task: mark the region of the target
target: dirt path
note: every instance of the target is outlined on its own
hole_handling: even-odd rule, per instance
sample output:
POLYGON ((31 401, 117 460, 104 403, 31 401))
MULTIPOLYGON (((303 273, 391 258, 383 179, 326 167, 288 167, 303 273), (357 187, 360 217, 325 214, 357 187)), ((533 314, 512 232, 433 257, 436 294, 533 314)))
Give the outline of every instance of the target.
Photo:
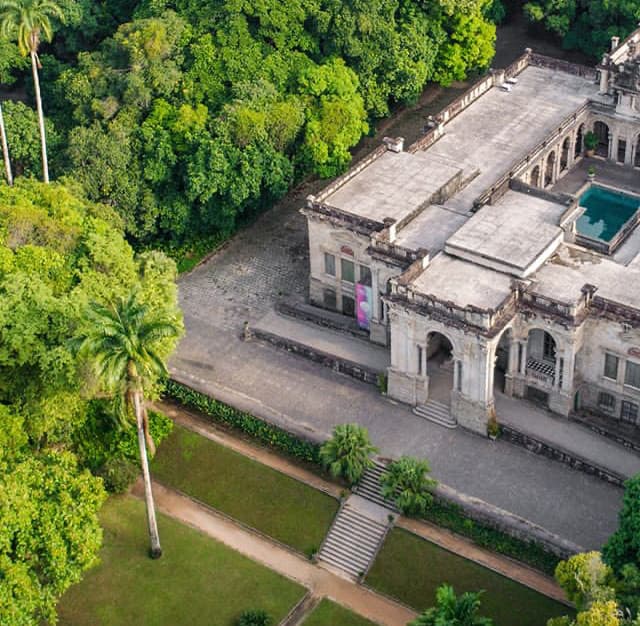
MULTIPOLYGON (((449 531, 421 521, 400 517, 396 524, 452 552, 516 581, 556 600, 566 602, 565 594, 552 578, 509 558, 483 549, 464 538, 449 531)), ((228 432, 213 425, 207 420, 196 414, 170 403, 158 403, 157 408, 172 418, 174 422, 203 436, 331 495, 339 497, 343 489, 339 486, 271 451, 234 436, 228 432)))
MULTIPOLYGON (((153 489, 156 505, 160 511, 206 534, 233 549, 308 588, 314 596, 327 597, 374 622, 384 626, 405 626, 407 622, 415 618, 416 613, 400 604, 381 596, 312 563, 282 546, 248 530, 211 509, 169 489, 158 483, 153 483, 153 489)), ((142 486, 140 480, 133 488, 133 496, 142 497, 142 486)))

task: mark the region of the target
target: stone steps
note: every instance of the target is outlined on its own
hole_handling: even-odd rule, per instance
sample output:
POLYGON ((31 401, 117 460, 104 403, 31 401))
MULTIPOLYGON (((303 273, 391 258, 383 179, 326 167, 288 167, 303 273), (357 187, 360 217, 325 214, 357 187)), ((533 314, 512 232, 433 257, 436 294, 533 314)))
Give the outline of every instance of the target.
POLYGON ((363 512, 353 507, 347 502, 338 513, 318 553, 318 561, 338 571, 349 579, 356 580, 366 573, 375 558, 387 532, 388 525, 367 517, 363 512))
POLYGON ((449 407, 446 405, 437 401, 432 400, 428 400, 426 404, 417 406, 413 408, 414 414, 440 425, 452 429, 457 427, 457 421, 451 416, 449 407))
POLYGON ((399 512, 393 502, 383 497, 381 493, 380 478, 381 474, 386 470, 386 466, 380 462, 374 461, 374 466, 367 470, 355 488, 354 492, 364 498, 395 513, 399 512))

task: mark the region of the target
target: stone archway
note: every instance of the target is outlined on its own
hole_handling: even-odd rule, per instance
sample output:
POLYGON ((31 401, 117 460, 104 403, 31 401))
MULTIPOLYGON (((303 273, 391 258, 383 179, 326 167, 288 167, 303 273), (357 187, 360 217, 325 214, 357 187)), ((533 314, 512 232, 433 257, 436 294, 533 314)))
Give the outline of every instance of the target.
POLYGON ((577 130, 575 143, 574 150, 574 159, 578 158, 581 154, 583 150, 584 128, 584 124, 581 124, 577 130))
POLYGON ((453 388, 454 376, 454 368, 455 362, 453 356, 453 346, 451 341, 442 333, 436 331, 432 331, 427 334, 427 349, 426 356, 427 360, 428 390, 428 398, 449 406, 451 402, 451 392, 453 388))
POLYGON ((608 158, 609 154, 609 128, 607 124, 601 121, 595 121, 593 131, 598 140, 598 143, 595 150, 596 155, 608 158))
POLYGON ((554 388, 557 374, 556 369, 557 344, 555 338, 544 329, 534 328, 528 332, 526 352, 527 397, 536 402, 548 405, 550 395, 554 388))
POLYGON ((566 137, 562 145, 560 161, 560 172, 565 172, 568 168, 569 161, 570 143, 570 138, 566 137))
POLYGON ((533 187, 539 187, 540 181, 540 167, 541 166, 537 165, 532 169, 530 177, 530 185, 533 187))
POLYGON ((555 181, 554 174, 554 170, 556 158, 555 150, 549 153, 546 159, 545 171, 544 176, 544 187, 550 186, 555 181))
POLYGON ((513 332, 511 328, 507 328, 501 335, 496 349, 494 361, 494 389, 504 393, 507 373, 509 372, 509 366, 510 352, 513 339, 513 332))

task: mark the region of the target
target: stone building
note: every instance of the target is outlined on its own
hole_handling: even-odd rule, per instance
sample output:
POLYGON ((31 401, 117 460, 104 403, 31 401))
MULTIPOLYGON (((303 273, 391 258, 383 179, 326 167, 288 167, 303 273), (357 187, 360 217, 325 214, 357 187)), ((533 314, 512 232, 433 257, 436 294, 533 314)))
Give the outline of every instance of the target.
POLYGON ((310 250, 310 300, 316 305, 356 317, 360 326, 368 330, 370 340, 389 347, 388 394, 438 421, 484 433, 488 419, 495 414, 495 395, 501 393, 536 400, 560 415, 583 410, 640 425, 640 228, 640 79, 640 28, 621 43, 614 37, 611 50, 594 69, 538 55, 529 50, 506 70, 490 72, 428 123, 424 136, 407 148, 401 138, 390 139, 305 204, 310 250))

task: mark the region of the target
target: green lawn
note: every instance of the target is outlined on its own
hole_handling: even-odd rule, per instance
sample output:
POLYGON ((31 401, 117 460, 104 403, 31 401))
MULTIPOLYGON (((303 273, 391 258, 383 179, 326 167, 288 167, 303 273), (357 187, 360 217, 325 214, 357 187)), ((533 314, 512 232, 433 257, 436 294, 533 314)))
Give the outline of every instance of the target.
POLYGON ((375 626, 374 623, 331 601, 327 599, 323 599, 304 622, 302 626, 375 626))
POLYGON ((493 618, 497 626, 513 626, 516 614, 518 626, 544 626, 548 618, 572 613, 566 606, 475 563, 457 555, 402 529, 394 528, 390 533, 366 579, 367 585, 398 599, 420 612, 434 603, 436 588, 444 582, 451 584, 457 592, 484 590, 481 614, 493 618))
POLYGON ((332 497, 186 429, 176 426, 173 433, 162 443, 152 464, 152 474, 157 479, 300 551, 308 554, 318 549, 338 509, 338 501, 332 497))
POLYGON ((158 521, 164 553, 161 559, 153 561, 147 556, 148 540, 144 503, 125 496, 111 498, 103 507, 101 519, 104 530, 104 543, 101 553, 101 564, 87 573, 82 582, 69 589, 59 604, 60 626, 174 626, 178 624, 193 626, 233 626, 241 611, 257 608, 267 610, 277 624, 305 593, 305 589, 202 534, 160 514, 158 521))

